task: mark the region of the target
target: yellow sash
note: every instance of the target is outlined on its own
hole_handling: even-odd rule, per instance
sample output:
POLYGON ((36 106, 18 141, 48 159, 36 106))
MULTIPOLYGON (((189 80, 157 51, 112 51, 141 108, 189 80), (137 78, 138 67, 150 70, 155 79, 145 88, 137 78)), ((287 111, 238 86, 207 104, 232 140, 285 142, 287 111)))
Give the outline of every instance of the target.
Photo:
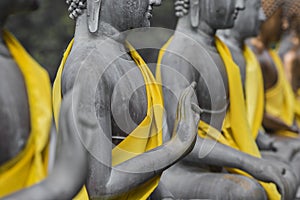
POLYGON ((3 34, 4 40, 14 60, 18 66, 24 78, 28 96, 31 126, 30 136, 24 149, 17 156, 0 167, 0 197, 1 197, 34 184, 45 178, 47 174, 47 156, 44 152, 47 150, 52 117, 51 98, 51 87, 49 78, 47 73, 26 51, 16 39, 16 38, 6 31, 4 31, 3 34))
MULTIPOLYGON (((246 107, 244 98, 242 85, 239 68, 233 61, 229 50, 226 45, 217 38, 216 39, 216 44, 218 51, 221 56, 226 68, 229 84, 230 106, 228 110, 224 121, 222 130, 223 134, 218 130, 204 122, 205 121, 200 121, 198 128, 198 135, 203 138, 209 138, 248 154, 260 158, 261 156, 249 126, 246 113, 246 107)), ((274 184, 260 182, 266 191, 269 199, 274 200, 279 200, 281 197, 274 184)), ((161 78, 161 62, 164 54, 167 48, 171 42, 172 37, 162 48, 159 54, 157 66, 156 76, 158 81, 162 81, 161 78)), ((236 169, 229 169, 230 172, 239 174, 251 177, 250 175, 240 170, 236 169)), ((247 52, 247 56, 251 56, 247 52)))
MULTIPOLYGON (((130 44, 127 44, 133 59, 138 66, 144 78, 147 95, 148 108, 147 109, 147 115, 140 125, 117 146, 112 151, 112 166, 115 166, 145 152, 162 145, 162 130, 163 102, 159 87, 149 68, 140 56, 130 44)), ((147 199, 157 186, 159 182, 160 177, 158 176, 153 178, 140 186, 117 198, 118 199, 147 199)), ((58 72, 54 85, 53 96, 55 118, 58 119, 59 108, 61 101, 61 76, 64 65, 72 47, 73 41, 72 41, 66 51, 58 72)), ((89 199, 85 187, 75 199, 89 199)))
POLYGON ((262 124, 263 115, 264 113, 264 96, 263 79, 261 70, 260 65, 255 55, 248 46, 245 46, 243 51, 244 57, 246 61, 246 81, 245 85, 246 99, 246 105, 247 111, 248 121, 250 125, 252 133, 254 139, 256 139, 259 130, 262 124))
POLYGON ((300 125, 300 89, 298 89, 296 94, 295 95, 295 112, 297 124, 300 125))
MULTIPOLYGON (((269 52, 275 64, 277 70, 278 78, 277 82, 276 83, 272 88, 267 90, 265 95, 266 97, 266 112, 271 115, 280 119, 286 123, 286 124, 291 125, 293 124, 295 117, 295 98, 291 87, 285 77, 283 66, 281 61, 279 57, 275 51, 271 50, 269 52)), ((275 133, 282 136, 293 137, 298 137, 298 134, 288 131, 278 131, 275 133)))

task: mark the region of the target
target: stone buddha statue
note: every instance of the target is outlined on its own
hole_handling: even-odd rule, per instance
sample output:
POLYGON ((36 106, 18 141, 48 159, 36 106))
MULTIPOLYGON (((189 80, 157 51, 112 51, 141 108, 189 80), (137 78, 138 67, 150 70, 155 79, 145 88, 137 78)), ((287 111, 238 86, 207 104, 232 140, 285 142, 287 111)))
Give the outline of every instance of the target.
MULTIPOLYGON (((246 9, 242 12, 241 12, 237 18, 234 28, 218 32, 220 36, 230 49, 233 59, 240 69, 243 85, 248 121, 249 122, 253 137, 256 141, 263 157, 267 159, 274 160, 272 159, 281 160, 289 164, 294 168, 293 172, 299 177, 298 170, 299 161, 293 159, 299 156, 295 156, 299 150, 299 145, 296 141, 288 143, 287 141, 277 140, 267 134, 261 129, 264 112, 264 89, 262 73, 259 63, 255 55, 245 42, 247 38, 254 37, 258 35, 261 23, 266 19, 260 0, 252 1, 246 0, 246 9)), ((289 181, 295 193, 298 183, 297 179, 291 177, 289 181)))
POLYGON ((284 6, 284 20, 286 25, 287 25, 281 40, 278 51, 283 63, 287 79, 291 85, 295 96, 295 102, 297 102, 295 106, 296 108, 296 119, 299 125, 300 121, 300 103, 299 105, 300 100, 299 95, 300 97, 300 71, 298 65, 299 65, 300 41, 300 17, 299 13, 300 7, 300 0, 295 0, 293 1, 288 1, 284 6))
POLYGON ((159 55, 156 76, 158 80, 162 82, 168 126, 171 128, 176 115, 175 110, 179 98, 180 91, 193 82, 197 82, 196 94, 202 114, 198 129, 198 135, 194 149, 182 160, 164 172, 161 179, 162 183, 179 199, 246 199, 279 199, 291 199, 294 195, 294 190, 291 191, 286 176, 294 176, 293 172, 285 165, 281 163, 273 163, 265 159, 262 159, 247 121, 242 82, 239 68, 234 63, 228 49, 215 35, 217 29, 227 29, 233 26, 240 10, 244 9, 244 0, 189 0, 184 1, 175 1, 176 15, 180 16, 174 36, 162 47, 159 55), (275 183, 280 192, 276 190, 275 183))
POLYGON ((7 31, 4 27, 10 15, 22 12, 29 12, 35 10, 38 6, 37 1, 33 0, 28 1, 16 0, 2 0, 0 3, 0 91, 0 100, 1 104, 0 115, 0 153, 0 198, 6 195, 38 182, 42 180, 47 174, 47 155, 49 136, 52 118, 51 97, 51 90, 50 81, 47 73, 26 51, 13 35, 7 31))
POLYGON ((58 128, 57 154, 55 164, 52 172, 46 180, 35 186, 15 194, 7 198, 20 199, 71 199, 81 190, 76 199, 146 199, 152 194, 152 198, 166 199, 172 197, 159 182, 159 178, 162 172, 191 151, 195 141, 200 110, 195 101, 194 91, 195 83, 185 88, 181 95, 176 120, 172 130, 164 123, 162 97, 158 84, 144 61, 130 44, 125 44, 126 33, 129 29, 148 26, 153 6, 157 6, 162 2, 158 0, 131 0, 123 1, 115 0, 81 1, 67 1, 70 5, 69 9, 71 17, 77 20, 74 38, 66 51, 54 84, 54 112, 58 128), (172 136, 171 140, 164 142, 164 134, 172 136))
POLYGON ((285 76, 281 60, 276 52, 272 49, 272 45, 280 40, 282 33, 282 18, 283 12, 282 5, 282 1, 263 0, 263 7, 267 17, 266 21, 261 25, 260 33, 256 38, 251 40, 251 45, 258 58, 262 69, 264 84, 266 103, 266 111, 263 120, 263 125, 267 132, 282 136, 293 137, 298 137, 299 128, 295 120, 295 109, 293 92, 285 76), (279 114, 279 112, 283 111, 283 113, 279 115, 279 114))

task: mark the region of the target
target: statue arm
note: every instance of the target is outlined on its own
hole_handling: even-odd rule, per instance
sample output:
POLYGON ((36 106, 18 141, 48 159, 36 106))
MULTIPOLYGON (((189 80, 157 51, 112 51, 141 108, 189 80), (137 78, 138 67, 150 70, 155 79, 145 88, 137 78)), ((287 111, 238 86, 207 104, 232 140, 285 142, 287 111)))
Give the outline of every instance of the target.
POLYGON ((273 142, 274 144, 275 139, 266 134, 264 131, 260 130, 256 139, 256 143, 260 150, 273 150, 272 147, 273 142))
POLYGON ((60 121, 60 125, 59 134, 57 135, 56 156, 54 166, 52 171, 46 179, 40 183, 26 189, 22 190, 4 198, 5 199, 12 199, 16 200, 20 199, 27 199, 38 200, 42 199, 46 200, 59 199, 70 199, 79 192, 84 183, 86 178, 88 165, 86 151, 83 147, 80 140, 74 133, 76 132, 74 123, 72 119, 72 115, 70 107, 71 103, 71 95, 67 95, 62 104, 62 110, 61 108, 60 118, 65 119, 60 121))
POLYGON ((299 133, 300 131, 298 127, 293 125, 290 126, 280 119, 265 112, 264 115, 263 120, 263 124, 267 129, 279 131, 280 130, 285 130, 297 133, 299 133))

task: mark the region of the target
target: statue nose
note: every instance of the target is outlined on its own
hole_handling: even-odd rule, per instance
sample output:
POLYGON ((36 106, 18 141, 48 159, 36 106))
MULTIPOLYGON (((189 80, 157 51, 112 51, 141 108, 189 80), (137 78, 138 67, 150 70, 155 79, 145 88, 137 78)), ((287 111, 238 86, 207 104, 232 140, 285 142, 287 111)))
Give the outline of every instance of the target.
POLYGON ((239 10, 244 10, 245 8, 245 0, 237 0, 236 5, 236 9, 239 10))

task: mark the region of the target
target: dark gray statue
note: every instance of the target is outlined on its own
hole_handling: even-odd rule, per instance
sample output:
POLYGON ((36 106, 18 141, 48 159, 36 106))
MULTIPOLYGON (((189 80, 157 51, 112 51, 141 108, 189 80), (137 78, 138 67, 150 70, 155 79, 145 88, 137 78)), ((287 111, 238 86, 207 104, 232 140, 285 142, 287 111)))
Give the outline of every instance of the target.
MULTIPOLYGON (((145 199, 149 190, 143 191, 147 186, 148 182, 160 175, 162 171, 187 154, 193 147, 196 136, 196 129, 200 112, 196 104, 192 104, 195 84, 187 87, 182 93, 178 106, 178 110, 173 132, 169 132, 166 125, 163 130, 164 134, 173 135, 171 140, 158 147, 112 166, 112 147, 114 153, 115 145, 122 145, 127 139, 129 134, 138 128, 148 114, 147 104, 149 104, 160 96, 155 84, 145 84, 146 77, 151 80, 151 76, 144 67, 145 71, 141 72, 134 60, 134 54, 129 55, 125 46, 125 35, 121 33, 132 28, 148 26, 153 6, 157 6, 162 2, 158 0, 129 0, 123 1, 115 0, 81 1, 68 1, 72 18, 76 18, 76 27, 73 46, 64 66, 61 79, 61 94, 63 98, 61 107, 56 159, 53 171, 46 180, 35 186, 14 194, 6 199, 70 199, 76 195, 84 184, 90 199, 116 198, 120 199, 143 192, 141 199, 145 199)), ((152 196, 161 199, 173 197, 160 184, 152 196)), ((131 142, 130 147, 135 148, 136 144, 131 142)), ((155 123, 161 123, 161 120, 155 123)), ((138 64, 140 68, 142 64, 138 64)))
MULTIPOLYGON (((198 102, 202 112, 201 119, 215 129, 221 131, 226 111, 229 104, 229 90, 228 77, 224 63, 216 47, 216 43, 215 34, 217 29, 224 29, 232 27, 239 11, 244 9, 244 0, 187 0, 183 1, 176 1, 175 6, 177 14, 180 18, 177 25, 176 31, 173 37, 168 43, 164 55, 159 59, 161 68, 161 76, 163 87, 165 103, 165 107, 168 115, 168 126, 172 127, 176 115, 175 110, 180 91, 194 81, 198 83, 196 90, 198 102)), ((266 199, 267 197, 264 190, 258 182, 253 179, 244 176, 226 173, 224 167, 231 167, 240 169, 250 174, 256 179, 262 181, 275 183, 281 192, 283 199, 291 199, 295 192, 290 190, 291 184, 287 183, 286 176, 293 176, 292 171, 285 165, 281 163, 275 164, 267 160, 251 156, 235 149, 217 142, 213 140, 197 137, 196 145, 191 153, 182 160, 164 172, 161 180, 166 187, 175 195, 175 198, 190 199, 266 199)), ((268 197, 272 196, 274 192, 268 191, 268 197)))
POLYGON ((51 87, 48 74, 26 51, 13 35, 9 31, 4 28, 9 16, 15 14, 22 12, 29 12, 38 8, 38 2, 34 0, 25 1, 21 0, 4 0, 0 2, 0 99, 1 106, 0 111, 0 181, 0 198, 6 195, 38 182, 42 180, 47 174, 47 156, 52 117, 51 94, 51 87))
POLYGON ((9 15, 20 12, 31 11, 36 7, 35 5, 36 1, 21 1, 15 0, 13 1, 1 1, 0 6, 1 13, 0 14, 0 30, 1 34, 0 41, 0 61, 1 69, 0 75, 1 79, 0 88, 0 100, 1 104, 0 115, 0 132, 1 136, 0 147, 0 151, 5 153, 0 153, 0 165, 14 157, 24 148, 30 133, 30 120, 28 100, 27 96, 25 83, 21 72, 4 43, 2 35, 5 23, 9 15))
MULTIPOLYGON (((219 33, 221 38, 223 39, 228 46, 232 55, 233 59, 240 69, 243 84, 245 93, 245 98, 251 94, 246 88, 246 83, 251 84, 257 87, 257 89, 261 89, 263 94, 263 81, 260 66, 258 60, 254 57, 247 56, 246 51, 250 51, 249 47, 245 43, 246 39, 248 38, 257 36, 259 32, 261 23, 266 19, 263 10, 261 6, 261 0, 246 0, 246 9, 240 13, 236 21, 234 28, 222 31, 219 33), (256 74, 262 79, 258 82, 262 85, 258 87, 254 83, 246 82, 247 76, 247 67, 252 63, 256 63, 258 64, 257 68, 260 72, 256 74), (255 62, 252 61, 253 58, 255 62)), ((296 155, 299 151, 299 145, 297 140, 291 141, 285 141, 273 138, 268 135, 261 130, 260 130, 257 136, 256 140, 259 147, 264 158, 274 160, 272 159, 281 160, 289 164, 293 167, 293 170, 299 178, 299 162, 296 155)), ((295 193, 298 185, 299 180, 293 178, 288 181, 293 185, 289 188, 295 193)), ((256 107, 256 109, 261 109, 260 118, 262 123, 263 113, 263 107, 256 107)), ((252 76, 251 75, 248 71, 248 76, 252 76)), ((253 68, 249 70, 253 70, 253 68)), ((256 95, 255 93, 252 95, 256 95)), ((263 95, 261 96, 263 99, 263 95)))

